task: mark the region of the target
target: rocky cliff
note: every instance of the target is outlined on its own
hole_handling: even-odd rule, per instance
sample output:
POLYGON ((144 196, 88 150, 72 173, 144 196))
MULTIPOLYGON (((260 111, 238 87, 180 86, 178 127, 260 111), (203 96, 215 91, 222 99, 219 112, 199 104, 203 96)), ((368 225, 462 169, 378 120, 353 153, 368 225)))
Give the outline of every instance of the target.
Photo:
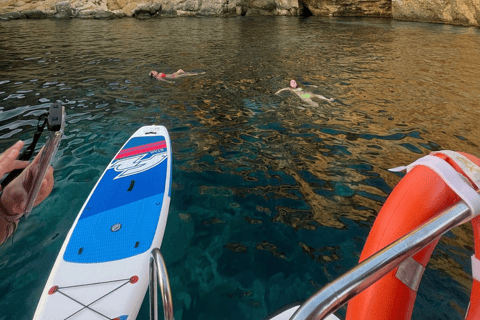
POLYGON ((470 26, 480 26, 480 0, 392 0, 392 15, 394 19, 398 20, 417 21, 443 23, 470 26))
POLYGON ((480 16, 480 0, 0 0, 0 20, 7 20, 23 18, 37 19, 50 17, 60 19, 80 18, 89 19, 109 19, 127 17, 135 17, 141 19, 174 16, 224 16, 245 15, 249 16, 288 15, 344 16, 393 18, 399 20, 434 22, 475 26, 479 26, 480 16))
POLYGON ((358 16, 391 17, 391 0, 374 0, 370 1, 354 0, 65 0, 0 0, 0 19, 5 20, 24 18, 43 18, 50 17, 62 19, 77 18, 87 18, 106 19, 128 17, 146 18, 168 16, 227 16, 240 15, 255 16, 292 15, 347 16, 358 16))

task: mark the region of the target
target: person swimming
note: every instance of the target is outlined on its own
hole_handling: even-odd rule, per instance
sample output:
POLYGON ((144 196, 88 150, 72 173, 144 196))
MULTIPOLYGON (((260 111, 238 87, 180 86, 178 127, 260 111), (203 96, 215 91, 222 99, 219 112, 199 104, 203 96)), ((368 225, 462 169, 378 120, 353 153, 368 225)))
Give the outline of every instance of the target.
POLYGON ((184 70, 180 69, 174 73, 170 74, 161 73, 156 71, 151 71, 149 74, 150 76, 159 80, 166 81, 168 81, 165 79, 174 79, 187 76, 192 76, 200 74, 204 74, 205 72, 198 73, 196 72, 185 72, 184 70))
POLYGON ((291 80, 290 83, 290 87, 285 88, 280 90, 275 93, 277 95, 281 92, 286 90, 294 92, 298 96, 305 102, 313 106, 318 106, 318 103, 314 102, 311 97, 329 101, 327 102, 332 102, 335 100, 332 98, 327 98, 321 95, 317 94, 310 93, 303 90, 302 88, 298 87, 297 83, 295 80, 291 80))

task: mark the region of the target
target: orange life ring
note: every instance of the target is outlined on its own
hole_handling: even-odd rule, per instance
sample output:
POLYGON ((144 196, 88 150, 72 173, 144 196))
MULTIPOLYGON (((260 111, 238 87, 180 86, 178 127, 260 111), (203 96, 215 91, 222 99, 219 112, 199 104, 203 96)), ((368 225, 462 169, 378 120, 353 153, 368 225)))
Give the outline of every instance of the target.
MULTIPOLYGON (((366 259, 378 251, 416 228, 447 208, 460 200, 459 196, 449 188, 445 182, 432 170, 425 166, 416 166, 409 172, 405 176, 394 189, 378 214, 360 257, 360 262, 366 259)), ((351 300, 348 305, 346 320, 400 320, 411 319, 413 309, 416 296, 416 288, 407 285, 397 277, 398 267, 351 300)), ((474 279, 466 320, 480 319, 480 282, 474 279)), ((412 262, 421 268, 420 279, 439 238, 421 251, 414 255, 412 262)), ((480 216, 471 220, 474 232, 475 246, 475 257, 480 260, 480 216)), ((448 162, 455 170, 465 175, 456 163, 443 154, 434 154, 448 162)), ((480 159, 468 154, 460 153, 476 164, 480 166, 480 159)))

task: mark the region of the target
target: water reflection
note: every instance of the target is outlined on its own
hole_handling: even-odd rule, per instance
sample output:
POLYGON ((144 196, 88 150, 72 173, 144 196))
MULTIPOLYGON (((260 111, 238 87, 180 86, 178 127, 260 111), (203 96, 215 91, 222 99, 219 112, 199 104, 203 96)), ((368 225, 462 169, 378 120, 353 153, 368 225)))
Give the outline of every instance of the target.
MULTIPOLYGON (((239 18, 225 19, 184 18, 139 21, 132 19, 113 21, 74 20, 12 21, 2 24, 0 39, 0 139, 3 150, 18 139, 31 139, 37 118, 55 101, 63 102, 68 113, 66 135, 55 164, 56 185, 51 197, 21 227, 13 243, 1 248, 0 283, 1 303, 6 319, 30 318, 57 253, 84 200, 116 151, 141 124, 163 124, 170 129, 174 154, 173 200, 163 250, 171 274, 177 318, 258 319, 290 302, 303 299, 355 265, 377 211, 400 178, 386 169, 406 164, 436 149, 461 150, 478 156, 477 104, 480 88, 474 76, 480 73, 478 29, 364 19, 301 19, 285 17, 239 18), (286 87, 291 78, 318 94, 335 98, 334 104, 320 103, 318 107, 304 104, 296 95, 274 95, 280 89, 286 87), (174 85, 149 79, 149 70, 172 72, 181 68, 187 71, 206 71, 205 75, 179 79, 174 85), (14 307, 26 298, 33 302, 27 309, 14 307)), ((445 286, 426 280, 421 288, 413 318, 423 318, 435 314, 440 304, 446 312, 436 319, 461 319, 467 305, 471 280, 467 273, 472 246, 471 227, 463 226, 445 236, 433 256, 425 278, 441 278, 445 286)), ((144 305, 139 317, 149 316, 144 305)))

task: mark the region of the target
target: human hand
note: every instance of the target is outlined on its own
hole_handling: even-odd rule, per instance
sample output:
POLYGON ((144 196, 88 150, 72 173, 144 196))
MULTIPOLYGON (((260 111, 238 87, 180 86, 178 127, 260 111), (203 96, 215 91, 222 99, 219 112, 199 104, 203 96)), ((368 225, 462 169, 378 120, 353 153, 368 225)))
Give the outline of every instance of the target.
POLYGON ((17 160, 21 150, 24 145, 24 141, 19 141, 9 148, 0 155, 0 178, 6 174, 16 169, 22 169, 26 168, 30 162, 26 161, 17 160))
MULTIPOLYGON (((18 219, 22 216, 26 208, 28 197, 28 193, 33 186, 36 175, 38 169, 38 165, 42 150, 37 156, 32 163, 27 166, 24 166, 25 170, 23 170, 21 174, 6 186, 0 199, 0 208, 4 210, 3 214, 9 216, 14 216, 18 219)), ((33 206, 35 206, 41 203, 52 191, 54 182, 53 175, 53 168, 50 166, 47 171, 41 185, 40 190, 33 206)), ((10 150, 9 148, 4 154, 10 150)), ((26 161, 20 161, 28 163, 26 161)))

